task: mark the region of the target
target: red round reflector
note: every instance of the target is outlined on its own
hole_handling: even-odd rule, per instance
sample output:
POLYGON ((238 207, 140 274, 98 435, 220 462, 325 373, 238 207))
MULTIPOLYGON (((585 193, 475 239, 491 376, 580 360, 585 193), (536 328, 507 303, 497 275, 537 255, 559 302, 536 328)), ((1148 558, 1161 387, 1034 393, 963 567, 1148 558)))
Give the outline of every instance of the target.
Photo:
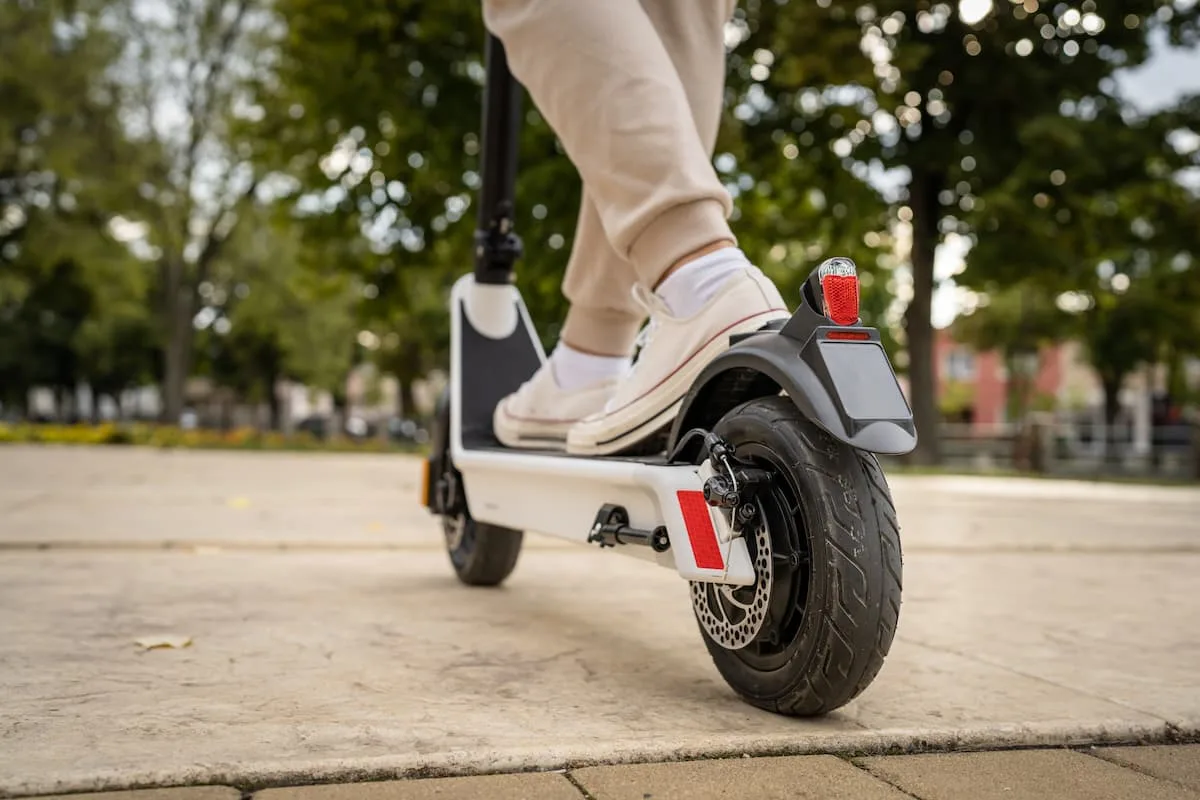
POLYGON ((858 279, 856 275, 843 275, 829 274, 821 278, 821 286, 828 317, 839 325, 853 325, 859 320, 859 292, 858 279))

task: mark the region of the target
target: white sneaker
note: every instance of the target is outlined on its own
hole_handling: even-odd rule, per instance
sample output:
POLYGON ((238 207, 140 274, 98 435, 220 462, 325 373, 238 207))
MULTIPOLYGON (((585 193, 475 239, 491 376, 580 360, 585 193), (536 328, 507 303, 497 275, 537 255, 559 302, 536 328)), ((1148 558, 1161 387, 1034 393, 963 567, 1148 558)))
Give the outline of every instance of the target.
POLYGON ((634 296, 650 315, 650 322, 639 338, 640 350, 632 369, 603 409, 570 428, 567 438, 567 452, 575 454, 598 455, 616 453, 639 443, 671 424, 679 411, 682 400, 699 374, 710 361, 729 347, 729 338, 733 335, 755 331, 771 321, 790 316, 787 306, 774 284, 756 267, 748 266, 727 281, 713 298, 692 317, 680 319, 672 316, 662 299, 641 285, 635 286, 634 296))
POLYGON ((504 398, 498 403, 493 416, 493 430, 498 440, 507 447, 513 448, 562 450, 565 446, 568 430, 581 419, 601 410, 617 390, 618 380, 612 379, 571 391, 562 390, 556 383, 548 360, 537 372, 514 393, 504 398))

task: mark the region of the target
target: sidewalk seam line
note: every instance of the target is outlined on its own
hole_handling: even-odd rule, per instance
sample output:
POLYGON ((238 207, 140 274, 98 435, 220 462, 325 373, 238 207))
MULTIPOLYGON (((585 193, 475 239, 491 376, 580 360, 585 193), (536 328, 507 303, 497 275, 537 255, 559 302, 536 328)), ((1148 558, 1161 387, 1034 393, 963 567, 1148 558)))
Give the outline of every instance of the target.
MULTIPOLYGON (((1150 778, 1158 781, 1162 781, 1192 792, 1197 790, 1193 787, 1182 783, 1172 778, 1160 776, 1151 773, 1139 765, 1127 763, 1102 755, 1097 752, 1107 748, 1094 745, 1089 745, 1084 748, 1071 748, 1082 754, 1150 778)), ((1185 743, 1177 745, 1136 745, 1140 747, 1159 746, 1175 747, 1187 746, 1185 743)))

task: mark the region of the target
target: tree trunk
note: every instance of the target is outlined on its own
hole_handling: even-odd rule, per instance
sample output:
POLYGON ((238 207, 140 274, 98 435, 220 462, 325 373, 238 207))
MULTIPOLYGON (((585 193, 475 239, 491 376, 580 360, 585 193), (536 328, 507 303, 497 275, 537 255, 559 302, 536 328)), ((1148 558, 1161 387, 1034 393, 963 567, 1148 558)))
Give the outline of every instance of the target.
POLYGON ((97 425, 101 423, 101 405, 103 399, 107 393, 103 393, 93 388, 92 397, 90 420, 93 425, 97 425))
POLYGON ((934 465, 940 462, 939 430, 934 335, 931 316, 934 285, 934 255, 940 236, 938 228, 940 213, 938 196, 941 186, 941 176, 928 172, 914 171, 909 190, 909 200, 912 213, 912 253, 913 296, 905 312, 905 325, 909 360, 908 373, 912 408, 918 435, 918 444, 912 455, 913 464, 934 465))
POLYGON ((272 373, 266 381, 266 395, 269 412, 269 429, 272 431, 280 431, 282 419, 282 404, 277 390, 278 375, 272 373))
POLYGON ((184 408, 186 383, 190 375, 193 355, 194 330, 193 321, 194 298, 189 287, 180 286, 181 281, 176 276, 167 294, 164 321, 168 334, 164 349, 164 359, 163 402, 161 420, 165 424, 178 425, 184 408))
POLYGON ((56 393, 57 414, 58 422, 64 424, 69 424, 73 422, 73 405, 70 390, 65 387, 60 387, 56 393))
POLYGON ((415 412, 415 403, 413 387, 413 379, 406 377, 398 377, 397 414, 400 418, 414 419, 416 415, 415 412))
POLYGON ((1006 348, 1003 352, 1003 362, 1007 378, 1005 384, 1005 414, 1008 422, 1012 422, 1017 419, 1018 410, 1019 380, 1017 366, 1017 361, 1013 353, 1006 348))
POLYGON ((1108 375, 1101 378, 1104 399, 1105 443, 1105 461, 1112 463, 1118 462, 1116 421, 1120 411, 1119 395, 1124 376, 1118 376, 1108 375))
POLYGON ((336 438, 344 433, 347 419, 348 401, 346 388, 348 377, 344 377, 331 392, 333 411, 330 429, 330 435, 336 438))

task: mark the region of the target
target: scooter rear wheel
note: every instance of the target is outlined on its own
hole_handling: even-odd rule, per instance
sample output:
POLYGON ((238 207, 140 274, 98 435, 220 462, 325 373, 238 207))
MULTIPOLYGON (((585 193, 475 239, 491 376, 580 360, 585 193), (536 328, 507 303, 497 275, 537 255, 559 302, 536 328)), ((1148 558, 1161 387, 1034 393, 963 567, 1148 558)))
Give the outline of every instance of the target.
POLYGON ((739 695, 755 706, 786 715, 815 716, 835 710, 863 692, 879 671, 896 632, 901 592, 901 549, 896 515, 884 475, 874 457, 839 442, 802 416, 789 398, 777 396, 750 401, 730 411, 713 430, 734 449, 737 458, 767 468, 778 476, 768 494, 760 498, 759 529, 743 531, 759 576, 755 586, 731 590, 711 584, 693 584, 693 603, 705 644, 720 674, 739 695), (737 627, 743 618, 757 632, 747 645, 738 639, 737 627), (767 593, 758 584, 767 581, 767 593))

